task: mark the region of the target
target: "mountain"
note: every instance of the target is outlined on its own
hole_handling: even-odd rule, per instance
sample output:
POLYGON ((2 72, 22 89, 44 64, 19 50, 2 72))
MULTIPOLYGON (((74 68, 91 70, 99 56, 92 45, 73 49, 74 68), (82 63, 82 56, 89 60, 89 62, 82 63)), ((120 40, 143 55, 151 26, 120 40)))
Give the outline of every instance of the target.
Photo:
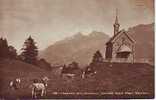
POLYGON ((152 62, 154 62, 154 23, 150 24, 141 24, 134 27, 129 28, 128 31, 128 32, 135 41, 136 42, 135 45, 135 59, 139 61, 139 60, 143 60, 146 59, 152 62))
MULTIPOLYGON (((107 35, 101 32, 98 32, 94 31, 88 35, 84 35, 80 33, 77 34, 71 37, 65 39, 61 41, 59 41, 54 44, 50 46, 42 52, 40 56, 44 58, 50 62, 52 64, 67 64, 73 61, 76 61, 81 64, 84 65, 88 64, 91 60, 93 55, 96 51, 96 50, 100 50, 104 57, 105 51, 105 44, 108 40, 110 37, 107 35)), ((136 25, 138 26, 131 27, 127 30, 129 35, 135 40, 135 59, 138 61, 145 61, 145 59, 146 59, 151 62, 155 61, 154 60, 154 25, 153 23, 151 24, 145 24, 147 25, 142 24, 136 25)))
POLYGON ((107 40, 108 42, 109 36, 101 32, 94 31, 87 35, 83 35, 82 33, 78 33, 75 35, 71 37, 69 37, 61 41, 59 41, 54 44, 50 46, 41 53, 41 57, 45 58, 47 60, 52 64, 67 64, 72 62, 73 61, 77 61, 79 64, 84 65, 88 64, 91 60, 94 53, 98 50, 100 50, 103 55, 105 50, 105 44, 107 40))

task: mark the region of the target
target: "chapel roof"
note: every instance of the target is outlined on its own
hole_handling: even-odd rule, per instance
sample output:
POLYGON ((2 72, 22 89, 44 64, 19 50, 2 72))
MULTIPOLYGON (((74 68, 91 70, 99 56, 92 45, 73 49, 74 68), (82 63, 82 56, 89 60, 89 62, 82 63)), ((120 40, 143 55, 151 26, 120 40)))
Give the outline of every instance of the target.
POLYGON ((113 43, 116 39, 120 37, 120 35, 125 34, 132 43, 135 43, 135 39, 134 41, 133 38, 129 35, 127 33, 124 29, 120 31, 111 38, 110 39, 106 44, 111 43, 113 43))

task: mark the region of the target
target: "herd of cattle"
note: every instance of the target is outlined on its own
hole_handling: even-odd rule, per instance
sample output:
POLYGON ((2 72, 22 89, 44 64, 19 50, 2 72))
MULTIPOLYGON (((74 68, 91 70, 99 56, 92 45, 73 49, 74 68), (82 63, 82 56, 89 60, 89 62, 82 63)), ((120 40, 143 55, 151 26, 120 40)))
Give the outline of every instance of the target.
MULTIPOLYGON (((32 88, 31 94, 32 92, 32 98, 37 98, 37 95, 41 96, 41 97, 45 95, 46 95, 46 88, 48 85, 49 78, 45 76, 46 77, 44 77, 40 79, 35 79, 33 80, 33 84, 30 85, 31 90, 32 88)), ((15 79, 9 82, 11 83, 9 85, 10 89, 15 90, 16 90, 20 89, 21 81, 21 79, 19 78, 17 78, 15 79)))
MULTIPOLYGON (((45 96, 47 91, 45 90, 47 90, 48 82, 50 79, 46 76, 43 77, 39 79, 33 79, 33 83, 29 86, 31 88, 31 92, 32 98, 37 98, 37 96, 43 97, 44 96, 45 96)), ((19 89, 20 89, 21 82, 21 78, 17 78, 13 80, 11 80, 9 85, 10 89, 15 90, 15 91, 19 89)), ((83 71, 81 75, 82 80, 83 79, 87 76, 85 75, 91 75, 89 76, 96 74, 96 71, 94 71, 89 68, 86 69, 88 70, 83 71)), ((75 77, 74 76, 74 74, 68 73, 64 73, 65 75, 71 78, 75 77)))

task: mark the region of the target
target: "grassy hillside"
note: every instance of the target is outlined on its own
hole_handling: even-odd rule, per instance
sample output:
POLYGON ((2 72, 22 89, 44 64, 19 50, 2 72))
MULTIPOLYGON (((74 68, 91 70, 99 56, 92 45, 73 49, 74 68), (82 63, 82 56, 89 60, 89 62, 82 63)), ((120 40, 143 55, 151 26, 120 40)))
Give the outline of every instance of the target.
POLYGON ((36 78, 40 78, 46 75, 47 77, 49 74, 49 72, 45 72, 47 71, 41 69, 36 66, 22 62, 17 60, 13 60, 5 59, 6 60, 1 60, 0 63, 0 85, 1 83, 0 92, 0 96, 4 95, 10 97, 17 97, 18 94, 18 96, 29 93, 30 94, 31 89, 29 87, 32 82, 32 80, 36 78), (13 93, 16 91, 11 91, 9 87, 7 86, 9 86, 9 82, 14 79, 16 78, 21 78, 21 82, 22 82, 21 86, 22 89, 26 89, 26 91, 20 91, 19 94, 13 93))
POLYGON ((48 82, 47 95, 47 96, 43 98, 134 98, 151 98, 153 97, 154 89, 154 67, 148 64, 140 63, 130 64, 132 63, 102 63, 94 65, 95 68, 97 73, 93 76, 83 79, 79 77, 76 77, 72 79, 68 79, 57 75, 56 77, 53 73, 54 73, 56 69, 53 69, 52 72, 48 72, 40 69, 35 66, 18 61, 14 60, 3 60, 5 61, 0 61, 0 69, 1 73, 0 78, 0 89, 1 89, 0 93, 0 97, 4 96, 14 98, 19 97, 23 97, 30 98, 31 96, 31 88, 29 87, 32 82, 32 79, 36 78, 40 78, 44 76, 45 75, 49 77, 50 81, 48 82), (14 91, 10 90, 8 86, 10 80, 16 78, 16 77, 20 77, 22 79, 21 88, 20 90, 14 91), (126 95, 101 95, 102 91, 103 93, 114 92, 129 92, 133 93, 138 92, 144 92, 149 94, 139 95, 134 94, 126 95), (94 94, 87 96, 89 95, 80 95, 72 94, 68 95, 66 94, 62 94, 62 92, 67 93, 86 93, 84 92, 91 93, 97 93, 96 96, 94 94), (54 94, 54 92, 60 93, 58 95, 54 94))
MULTIPOLYGON (((97 73, 95 76, 86 78, 84 79, 77 78, 69 80, 62 79, 58 80, 57 79, 54 81, 50 83, 50 92, 58 91, 59 92, 75 92, 73 93, 80 92, 84 92, 97 93, 106 92, 104 93, 113 92, 129 92, 134 93, 130 95, 105 95, 101 96, 99 95, 98 97, 94 95, 90 96, 78 95, 77 96, 71 95, 72 98, 79 98, 83 97, 88 98, 96 98, 94 97, 101 98, 146 98, 151 98, 153 97, 154 89, 154 67, 148 64, 138 63, 133 64, 121 63, 123 64, 115 63, 111 63, 113 64, 107 63, 100 63, 102 64, 95 65, 97 73), (135 93, 136 92, 144 92, 149 94, 140 95, 133 94, 135 93)), ((68 98, 70 98, 70 97, 66 95, 62 95, 68 98)), ((52 92, 51 95, 49 93, 49 97, 52 97, 52 92)), ((62 98, 61 97, 54 95, 58 98, 62 98)))

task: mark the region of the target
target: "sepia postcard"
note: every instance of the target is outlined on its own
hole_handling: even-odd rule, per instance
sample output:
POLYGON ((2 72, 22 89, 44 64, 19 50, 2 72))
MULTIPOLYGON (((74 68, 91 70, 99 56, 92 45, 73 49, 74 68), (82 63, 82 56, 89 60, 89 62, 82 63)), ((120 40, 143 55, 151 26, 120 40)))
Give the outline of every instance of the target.
POLYGON ((0 100, 11 100, 16 99, 20 100, 31 99, 154 99, 154 31, 154 0, 0 0, 0 100))

